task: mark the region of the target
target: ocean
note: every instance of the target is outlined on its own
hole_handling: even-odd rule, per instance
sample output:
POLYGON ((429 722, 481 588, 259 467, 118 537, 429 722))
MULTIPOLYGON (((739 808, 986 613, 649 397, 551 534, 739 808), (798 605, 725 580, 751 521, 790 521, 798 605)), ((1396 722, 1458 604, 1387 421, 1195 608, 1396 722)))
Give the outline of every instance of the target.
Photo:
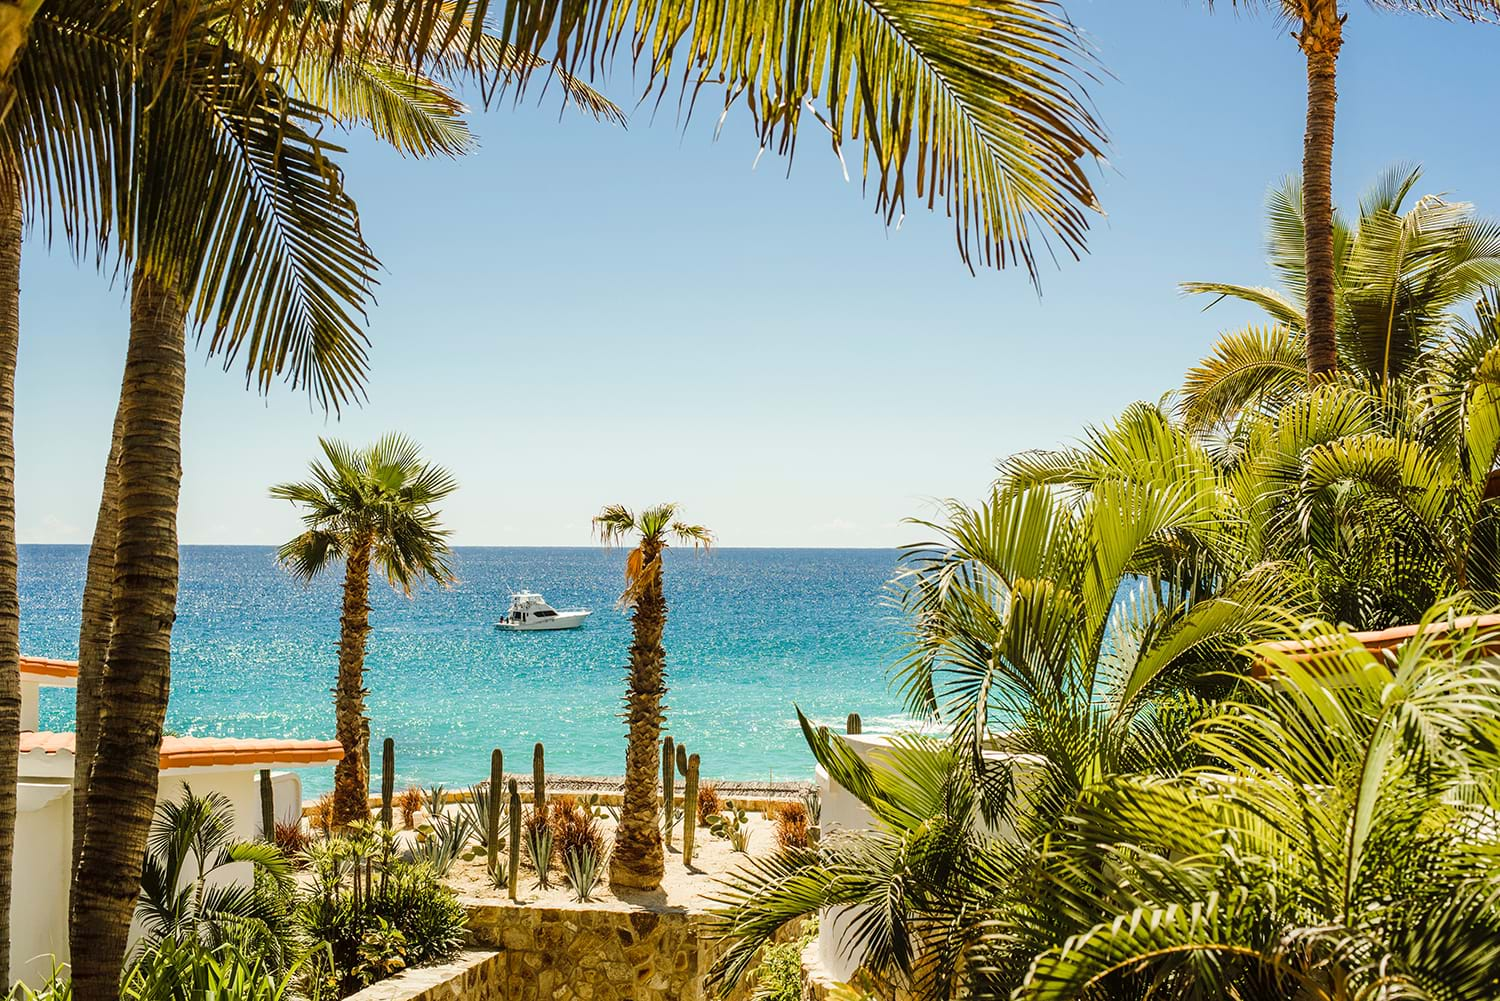
MULTIPOLYGON (((614 606, 622 584, 623 552, 591 548, 458 548, 455 559, 460 582, 449 590, 426 586, 409 601, 375 578, 366 673, 373 746, 389 735, 396 741, 397 784, 462 786, 487 777, 491 749, 502 748, 508 771, 528 771, 534 741, 545 743, 549 773, 618 776, 623 770, 625 727, 620 717, 630 618, 614 606), (515 633, 494 628, 513 590, 539 590, 554 607, 588 607, 595 612, 579 630, 515 633)), ((667 732, 701 756, 703 775, 721 779, 807 779, 813 764, 795 720, 794 704, 815 719, 840 726, 848 712, 860 712, 870 727, 899 723, 899 699, 890 687, 891 667, 900 655, 905 625, 882 598, 898 556, 887 550, 717 549, 708 555, 673 549, 666 560, 667 732)), ((168 730, 181 736, 331 737, 342 570, 305 587, 280 568, 271 547, 188 546, 182 549, 180 597, 174 634, 168 730)), ((22 651, 33 656, 75 658, 87 546, 24 545, 19 548, 22 651)), ((72 691, 43 690, 40 725, 46 730, 72 729, 72 691)), ((305 795, 331 788, 332 768, 302 769, 305 795)))

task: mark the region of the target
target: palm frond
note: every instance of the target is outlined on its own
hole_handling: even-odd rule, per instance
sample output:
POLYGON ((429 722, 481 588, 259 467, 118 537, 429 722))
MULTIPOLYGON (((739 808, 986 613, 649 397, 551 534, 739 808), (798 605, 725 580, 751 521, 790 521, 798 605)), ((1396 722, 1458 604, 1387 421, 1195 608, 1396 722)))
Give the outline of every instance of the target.
MULTIPOLYGON (((1038 241, 1055 241, 1065 254, 1081 254, 1088 218, 1097 201, 1080 161, 1100 155, 1104 141, 1083 89, 1094 60, 1061 10, 1048 0, 893 0, 817 0, 792 7, 773 3, 749 9, 685 0, 558 5, 537 0, 507 4, 498 34, 519 49, 538 53, 555 44, 559 62, 570 71, 603 69, 625 41, 659 101, 676 71, 687 115, 705 85, 723 86, 725 114, 743 98, 762 147, 791 154, 807 109, 829 133, 836 153, 850 140, 861 142, 861 163, 884 218, 895 223, 905 210, 907 191, 947 209, 963 259, 998 266, 1021 264, 1036 278, 1038 241)), ((534 71, 520 72, 521 87, 534 71)))

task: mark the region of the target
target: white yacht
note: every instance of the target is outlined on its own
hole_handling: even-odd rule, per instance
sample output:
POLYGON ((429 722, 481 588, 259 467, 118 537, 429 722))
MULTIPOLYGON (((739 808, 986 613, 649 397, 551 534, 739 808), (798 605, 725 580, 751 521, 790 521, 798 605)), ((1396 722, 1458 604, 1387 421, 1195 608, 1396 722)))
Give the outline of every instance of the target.
POLYGON ((591 613, 589 609, 557 610, 547 603, 540 594, 532 592, 519 592, 511 595, 511 604, 505 616, 495 624, 500 628, 518 630, 552 630, 578 628, 591 613))

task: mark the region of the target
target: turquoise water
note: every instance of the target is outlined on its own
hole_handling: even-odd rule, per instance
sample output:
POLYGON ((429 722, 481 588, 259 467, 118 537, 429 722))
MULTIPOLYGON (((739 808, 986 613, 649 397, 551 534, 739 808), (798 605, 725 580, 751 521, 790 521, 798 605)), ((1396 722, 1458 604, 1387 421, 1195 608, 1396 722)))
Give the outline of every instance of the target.
MULTIPOLYGON (((382 585, 374 589, 366 680, 373 739, 396 738, 398 783, 463 785, 487 776, 491 748, 503 749, 509 770, 528 769, 532 744, 546 743, 549 772, 617 775, 623 770, 624 730, 620 709, 630 619, 612 606, 621 584, 623 554, 596 549, 460 548, 456 557, 461 583, 448 591, 427 587, 409 602, 382 585), (512 590, 540 590, 556 608, 587 606, 596 612, 579 631, 510 634, 493 628, 512 590)), ((896 553, 882 550, 723 550, 706 557, 671 551, 667 566, 668 731, 702 756, 703 774, 725 779, 808 778, 812 763, 795 723, 794 702, 815 718, 841 722, 851 710, 876 723, 897 715, 898 701, 889 688, 889 667, 899 652, 904 626, 882 602, 882 589, 895 567, 896 553)), ((331 737, 341 574, 303 587, 276 566, 271 547, 184 547, 167 728, 181 735, 331 737)), ((84 546, 21 546, 22 649, 31 656, 75 657, 86 550, 84 546)), ((54 690, 43 694, 41 726, 53 730, 72 728, 72 691, 54 690)), ((331 769, 306 769, 305 790, 314 794, 331 787, 331 769)))

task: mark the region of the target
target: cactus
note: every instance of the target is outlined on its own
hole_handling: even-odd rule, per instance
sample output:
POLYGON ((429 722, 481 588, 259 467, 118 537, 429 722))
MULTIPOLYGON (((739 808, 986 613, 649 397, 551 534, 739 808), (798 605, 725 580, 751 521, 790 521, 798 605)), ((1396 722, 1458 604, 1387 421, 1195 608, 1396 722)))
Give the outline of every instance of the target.
POLYGON ((689 760, 685 745, 678 744, 676 748, 676 759, 677 773, 685 777, 688 771, 688 762, 689 760))
POLYGON ((674 824, 675 767, 674 739, 669 735, 664 738, 662 749, 662 789, 663 797, 662 810, 664 842, 666 848, 670 850, 672 843, 672 832, 674 824))
POLYGON ((274 804, 274 790, 272 782, 272 772, 268 769, 259 771, 259 789, 261 812, 262 836, 268 842, 274 843, 276 826, 274 804))
POLYGON ((695 837, 697 796, 699 773, 699 755, 693 754, 687 758, 686 768, 682 844, 682 859, 685 867, 691 865, 695 837))
POLYGON ((508 890, 511 901, 518 900, 518 887, 520 856, 521 828, 521 802, 516 780, 512 778, 509 783, 509 869, 508 890))
POLYGON ((489 791, 485 821, 486 831, 487 869, 493 875, 497 870, 499 858, 499 822, 501 798, 503 786, 503 753, 499 748, 492 750, 489 791))
POLYGON ((387 829, 392 828, 393 818, 392 810, 394 795, 395 769, 395 743, 393 738, 387 737, 383 742, 381 785, 381 807, 380 820, 381 826, 387 829))
POLYGON ((857 735, 862 733, 862 721, 859 713, 851 713, 847 715, 846 724, 846 733, 850 735, 857 735))
POLYGON ((541 813, 545 808, 546 802, 544 746, 541 742, 537 742, 534 749, 533 760, 533 801, 536 812, 541 813))

